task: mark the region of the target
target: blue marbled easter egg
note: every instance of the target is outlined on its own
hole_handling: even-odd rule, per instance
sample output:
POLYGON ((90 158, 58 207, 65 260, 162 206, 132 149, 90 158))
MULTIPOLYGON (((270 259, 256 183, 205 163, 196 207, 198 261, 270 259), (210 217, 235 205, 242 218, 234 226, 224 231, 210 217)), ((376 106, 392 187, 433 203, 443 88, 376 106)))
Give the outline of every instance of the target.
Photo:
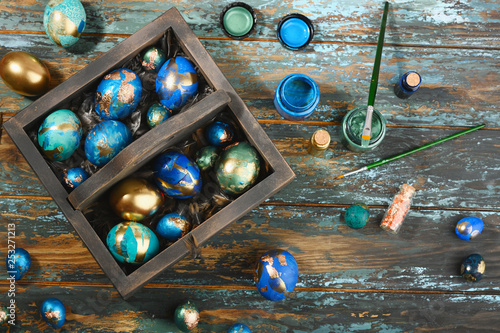
POLYGON ((218 121, 215 121, 207 127, 205 131, 205 135, 209 143, 214 146, 220 147, 224 147, 230 144, 234 141, 235 136, 234 131, 230 125, 226 123, 218 121))
POLYGON ((41 315, 45 322, 52 327, 57 329, 63 326, 66 318, 66 311, 63 303, 59 299, 55 298, 50 298, 45 300, 42 304, 40 309, 41 315))
POLYGON ((43 152, 48 159, 58 161, 62 161, 68 159, 80 145, 82 134, 82 126, 80 120, 72 111, 66 109, 62 109, 54 112, 45 118, 38 130, 38 142, 43 152))
POLYGON ((459 220, 456 226, 455 230, 456 234, 460 239, 468 241, 478 236, 483 230, 484 226, 484 222, 480 218, 474 217, 466 217, 460 220, 459 220))
POLYGON ((80 37, 85 28, 86 22, 86 13, 82 3, 78 0, 50 0, 45 9, 43 19, 43 25, 47 34, 53 43, 59 46, 66 48, 76 43, 80 37))
POLYGON ((167 196, 178 199, 183 199, 192 197, 200 192, 202 185, 202 181, 199 169, 196 163, 184 154, 174 151, 170 151, 162 154, 154 161, 153 170, 155 173, 155 181, 158 186, 167 196))
POLYGON ((29 269, 31 264, 31 258, 29 253, 24 249, 20 248, 16 248, 13 253, 8 253, 6 260, 6 265, 8 274, 13 276, 16 281, 22 278, 29 269))
POLYGON ((237 323, 233 325, 227 330, 227 333, 251 333, 251 332, 250 328, 246 325, 239 323, 237 323))
POLYGON ((95 108, 101 119, 121 119, 130 115, 137 107, 142 96, 142 84, 140 79, 135 72, 125 68, 121 68, 111 72, 105 76, 98 86, 95 98, 95 108))
POLYGON ((181 56, 177 56, 177 57, 169 59, 161 68, 157 75, 156 84, 156 90, 162 104, 167 108, 175 111, 185 105, 189 99, 193 97, 197 93, 198 87, 198 79, 196 71, 193 64, 187 59, 181 56))
POLYGON ((62 176, 63 184, 67 189, 71 190, 77 187, 89 178, 89 174, 82 168, 77 167, 64 170, 62 176))
POLYGON ((116 260, 122 263, 141 264, 145 263, 157 254, 158 254, 160 248, 157 236, 148 227, 136 222, 122 222, 113 227, 108 233, 106 241, 108 249, 116 260))
POLYGON ((107 163, 130 143, 132 142, 132 134, 126 125, 119 121, 113 120, 106 120, 99 123, 90 130, 85 141, 85 153, 88 160, 93 164, 100 167, 107 163))
POLYGON ((147 115, 147 121, 149 128, 153 128, 166 120, 172 116, 172 111, 167 108, 161 104, 152 104, 148 110, 147 115))
POLYGON ((254 279, 258 290, 262 296, 271 301, 278 301, 286 298, 287 294, 293 291, 298 280, 298 266, 293 256, 288 252, 284 250, 272 250, 267 252, 258 259, 254 275, 254 279))
POLYGON ((162 237, 166 239, 171 241, 175 241, 182 237, 186 234, 191 230, 191 224, 184 216, 177 213, 170 213, 163 216, 158 223, 156 227, 156 232, 162 237))

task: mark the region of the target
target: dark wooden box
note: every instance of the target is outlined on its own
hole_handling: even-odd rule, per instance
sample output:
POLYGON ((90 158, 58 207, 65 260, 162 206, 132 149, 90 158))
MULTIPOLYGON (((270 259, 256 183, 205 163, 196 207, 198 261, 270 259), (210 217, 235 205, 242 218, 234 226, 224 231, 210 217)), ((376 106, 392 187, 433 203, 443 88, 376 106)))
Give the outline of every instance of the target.
POLYGON ((126 299, 152 279, 190 253, 192 244, 201 246, 211 237, 255 207, 288 184, 295 175, 276 148, 176 9, 172 8, 149 24, 58 86, 38 99, 4 124, 5 129, 38 176, 48 191, 121 295, 126 299), (124 272, 91 225, 82 211, 115 183, 133 173, 163 150, 174 145, 210 120, 222 110, 231 114, 248 142, 258 150, 267 168, 266 176, 250 189, 192 231, 129 274, 124 272), (147 47, 156 44, 170 28, 174 33, 182 50, 196 65, 213 92, 194 104, 185 111, 174 116, 137 139, 119 153, 116 157, 69 194, 27 133, 49 114, 98 83, 107 72, 120 67, 147 47))

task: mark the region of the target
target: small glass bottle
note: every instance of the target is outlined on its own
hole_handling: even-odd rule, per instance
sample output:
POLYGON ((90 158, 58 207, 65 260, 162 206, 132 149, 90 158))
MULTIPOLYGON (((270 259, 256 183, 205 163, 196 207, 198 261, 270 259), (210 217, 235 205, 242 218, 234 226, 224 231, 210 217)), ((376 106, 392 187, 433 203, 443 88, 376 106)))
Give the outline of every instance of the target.
POLYGON ((421 82, 421 76, 417 72, 413 71, 409 71, 402 76, 399 81, 395 86, 394 91, 397 97, 404 99, 408 98, 415 92, 419 89, 421 82))
POLYGON ((400 192, 395 196, 390 207, 389 207, 384 216, 380 225, 381 228, 389 232, 397 234, 410 208, 412 202, 412 198, 415 192, 415 188, 412 186, 407 184, 403 184, 400 188, 400 192))
POLYGON ((330 135, 326 130, 322 129, 318 129, 318 130, 314 132, 309 141, 308 150, 309 154, 313 156, 318 157, 322 155, 325 150, 329 147, 330 141, 330 135))

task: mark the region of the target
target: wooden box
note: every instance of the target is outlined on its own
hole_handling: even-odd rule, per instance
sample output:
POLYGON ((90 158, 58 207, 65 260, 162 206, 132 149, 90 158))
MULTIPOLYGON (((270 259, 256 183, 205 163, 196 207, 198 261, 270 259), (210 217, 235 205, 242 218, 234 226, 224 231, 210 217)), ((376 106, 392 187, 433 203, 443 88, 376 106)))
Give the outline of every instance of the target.
POLYGON ((239 218, 281 189, 293 179, 295 175, 256 120, 176 9, 172 8, 168 11, 55 88, 38 99, 4 124, 6 130, 67 218, 123 298, 127 298, 152 279, 190 253, 192 244, 202 246, 208 239, 239 218), (138 170, 166 148, 174 145, 210 120, 221 111, 230 113, 248 142, 257 149, 266 167, 265 176, 250 189, 178 241, 166 248, 150 260, 127 275, 113 257, 82 211, 117 182, 138 170), (176 115, 139 137, 81 185, 68 193, 29 135, 46 116, 77 96, 91 89, 110 71, 120 67, 149 46, 153 45, 163 38, 167 30, 173 32, 182 50, 196 65, 212 92, 183 112, 176 115))

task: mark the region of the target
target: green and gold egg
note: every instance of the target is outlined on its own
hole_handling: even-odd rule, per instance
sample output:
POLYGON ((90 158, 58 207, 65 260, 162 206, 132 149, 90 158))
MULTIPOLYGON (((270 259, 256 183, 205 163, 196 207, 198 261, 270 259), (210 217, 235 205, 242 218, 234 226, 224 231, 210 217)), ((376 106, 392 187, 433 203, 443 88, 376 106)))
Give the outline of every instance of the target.
POLYGON ((217 180, 222 190, 228 194, 241 194, 250 188, 256 181, 258 177, 260 169, 260 159, 257 150, 246 142, 237 142, 225 148, 221 154, 218 163, 215 167, 217 180))

